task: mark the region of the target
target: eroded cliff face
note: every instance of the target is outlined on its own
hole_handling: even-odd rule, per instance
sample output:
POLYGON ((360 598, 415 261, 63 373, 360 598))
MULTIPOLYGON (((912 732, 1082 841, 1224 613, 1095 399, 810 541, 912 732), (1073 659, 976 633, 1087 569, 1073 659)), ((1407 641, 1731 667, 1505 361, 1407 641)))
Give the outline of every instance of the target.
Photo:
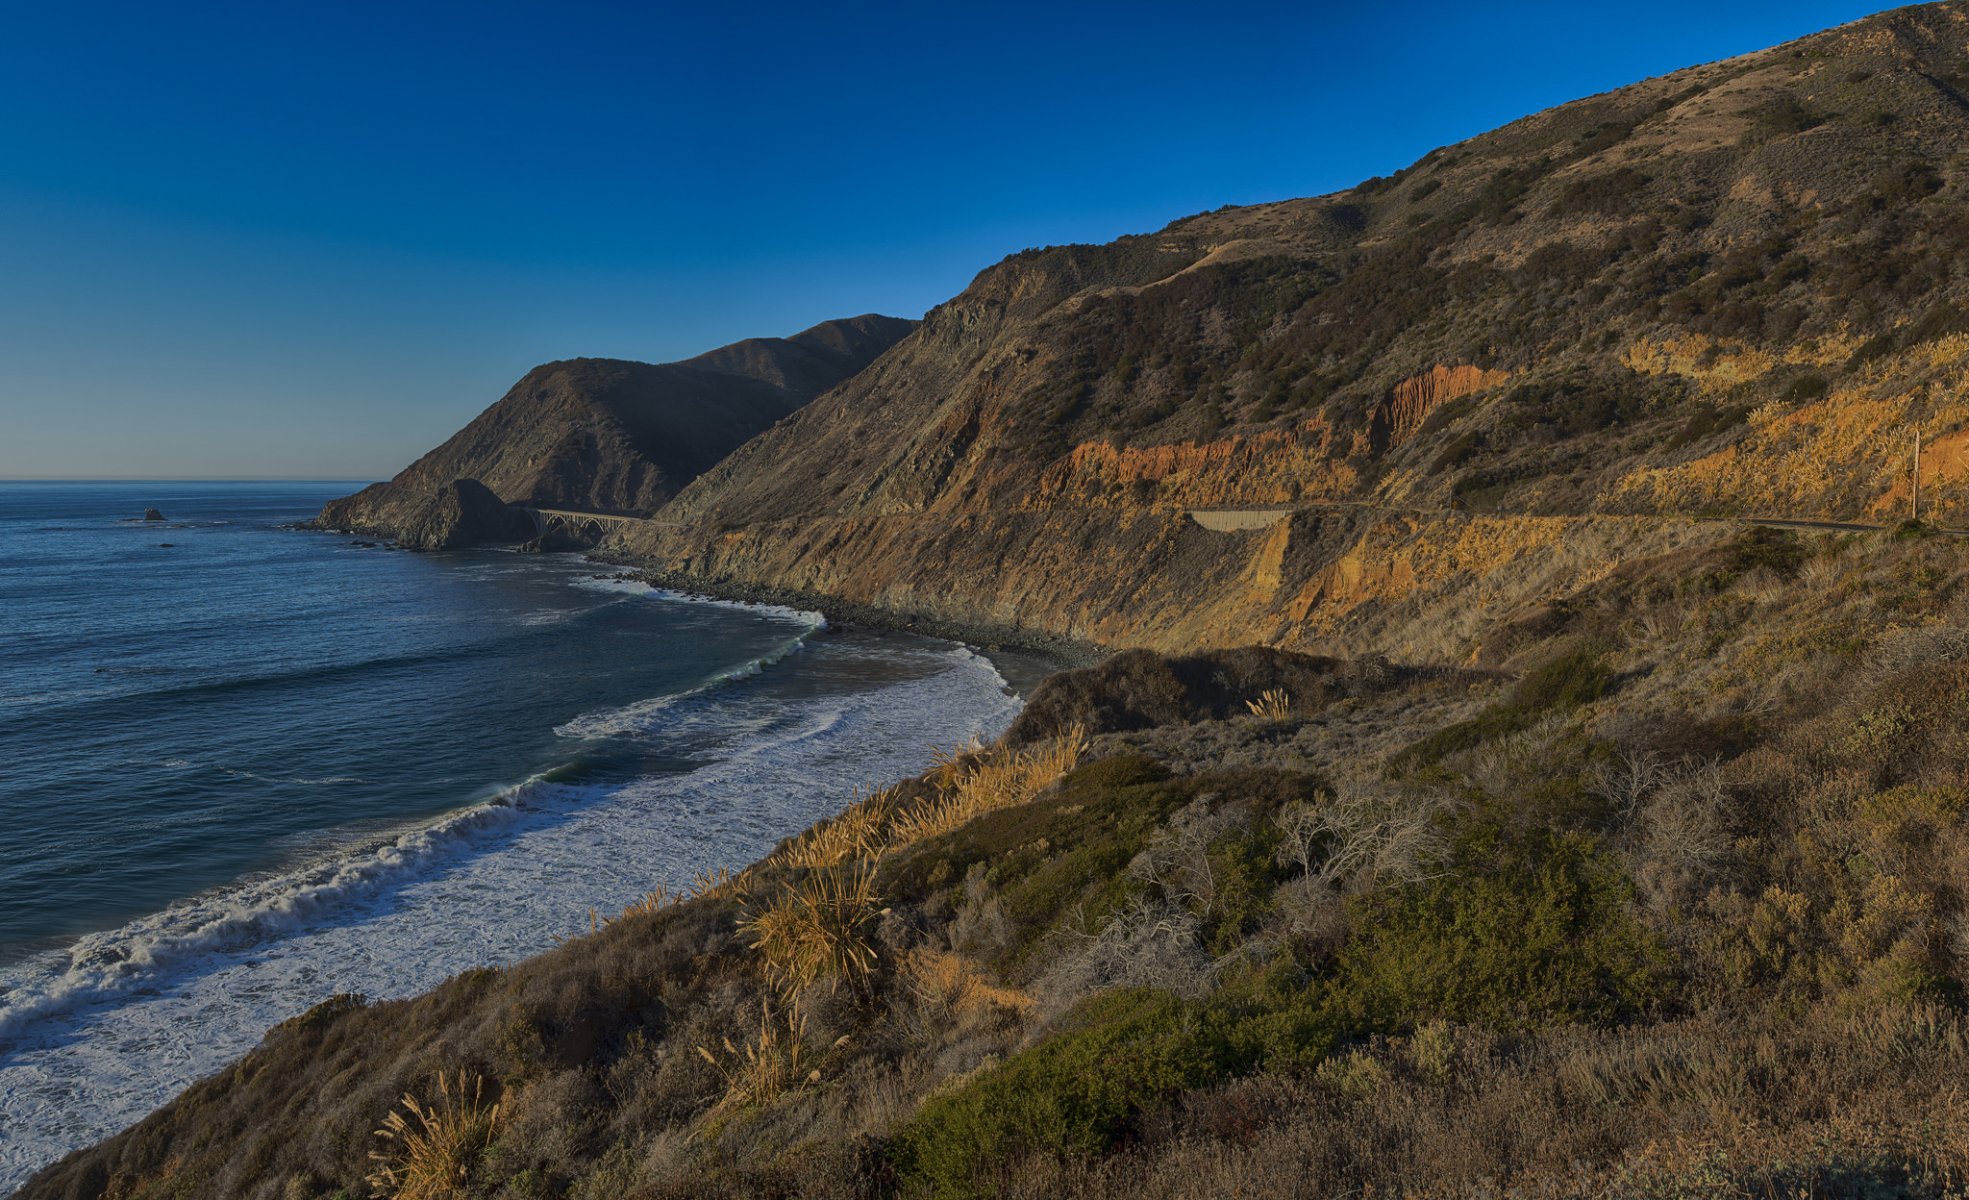
MULTIPOLYGON (((1348 653, 1429 645, 1461 622, 1426 613, 1429 603, 1506 608, 1630 555, 1732 532, 1688 525, 1692 514, 1884 519, 1904 505, 1912 431, 1929 440, 1922 486, 1932 519, 1969 523, 1969 411, 1955 401, 1968 383, 1969 286, 1949 264, 1969 256, 1969 117, 1944 80, 1969 75, 1969 10, 1954 4, 1899 10, 1773 50, 1677 73, 1527 118, 1338 195, 1213 212, 1113 244, 1028 251, 991 268, 867 371, 750 442, 686 488, 622 548, 713 585, 790 587, 872 603, 1163 649, 1254 640, 1348 653), (1188 509, 1267 510, 1214 520, 1228 532, 1199 528, 1188 509)), ((1468 637, 1443 653, 1476 653, 1468 637)))
POLYGON ((1394 445, 1408 440, 1421 430, 1429 416, 1445 404, 1502 384, 1511 377, 1508 371, 1483 369, 1465 364, 1449 366, 1439 364, 1427 372, 1398 381, 1382 404, 1376 407, 1370 423, 1372 434, 1384 445, 1394 445))
POLYGON ((531 522, 481 520, 445 527, 441 515, 457 507, 445 494, 457 480, 474 480, 505 503, 621 514, 649 514, 699 474, 765 428, 858 371, 914 327, 914 322, 874 315, 819 325, 789 339, 751 339, 678 363, 655 365, 607 359, 575 359, 538 366, 463 430, 391 480, 329 504, 316 521, 319 526, 381 534, 421 548, 524 539, 532 534, 531 522))
POLYGON ((1500 517, 1306 509, 1261 529, 1217 533, 1180 512, 1049 510, 952 517, 923 513, 830 518, 702 533, 655 527, 620 545, 653 563, 711 586, 787 589, 960 624, 1029 630, 1112 646, 1171 650, 1262 644, 1319 652, 1382 653, 1403 661, 1467 662, 1482 652, 1485 634, 1535 599, 1565 594, 1610 573, 1624 561, 1725 540, 1736 530, 1712 523, 1613 517, 1500 517))

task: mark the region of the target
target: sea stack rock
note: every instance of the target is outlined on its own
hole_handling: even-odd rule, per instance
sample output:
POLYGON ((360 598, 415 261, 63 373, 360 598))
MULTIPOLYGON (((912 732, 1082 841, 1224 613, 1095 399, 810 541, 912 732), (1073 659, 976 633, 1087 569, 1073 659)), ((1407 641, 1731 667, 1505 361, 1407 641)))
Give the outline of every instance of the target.
POLYGON ((154 507, 147 507, 144 511, 142 519, 146 522, 162 522, 167 519, 160 510, 154 507))

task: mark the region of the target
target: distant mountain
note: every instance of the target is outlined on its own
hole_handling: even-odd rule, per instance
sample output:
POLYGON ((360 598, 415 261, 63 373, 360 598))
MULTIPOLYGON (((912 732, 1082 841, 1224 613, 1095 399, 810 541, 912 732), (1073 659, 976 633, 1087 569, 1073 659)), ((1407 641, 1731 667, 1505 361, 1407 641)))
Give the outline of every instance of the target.
POLYGON ((852 375, 915 327, 913 320, 867 315, 823 323, 791 337, 747 339, 677 363, 655 365, 613 359, 572 359, 538 366, 463 430, 388 481, 328 504, 317 519, 317 526, 387 535, 413 547, 434 549, 480 541, 522 541, 533 530, 478 494, 462 500, 454 482, 474 480, 500 502, 628 514, 648 514, 739 445, 852 375))

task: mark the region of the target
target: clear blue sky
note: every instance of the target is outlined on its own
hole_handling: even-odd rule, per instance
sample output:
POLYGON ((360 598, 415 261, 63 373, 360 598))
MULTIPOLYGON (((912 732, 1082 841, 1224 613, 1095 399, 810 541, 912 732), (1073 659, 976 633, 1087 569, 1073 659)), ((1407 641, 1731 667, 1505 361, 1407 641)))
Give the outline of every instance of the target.
POLYGON ((9 3, 0 37, 0 476, 202 476, 384 478, 456 429, 536 362, 585 354, 659 361, 864 310, 918 316, 1001 256, 1028 246, 1108 239, 1212 207, 1332 191, 1534 110, 1680 67, 1784 41, 1880 7, 1822 0, 1491 5, 1204 4, 750 5, 436 3, 42 3, 9 3))

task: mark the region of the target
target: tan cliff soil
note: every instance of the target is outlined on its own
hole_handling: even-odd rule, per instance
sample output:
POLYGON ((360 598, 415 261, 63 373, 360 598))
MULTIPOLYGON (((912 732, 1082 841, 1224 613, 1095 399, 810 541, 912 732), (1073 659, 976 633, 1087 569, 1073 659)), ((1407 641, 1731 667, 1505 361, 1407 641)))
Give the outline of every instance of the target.
POLYGON ((1182 513, 1061 510, 948 518, 934 513, 832 519, 724 531, 645 526, 616 547, 682 581, 726 589, 789 588, 825 603, 830 597, 895 612, 1094 643, 1165 650, 1260 643, 1316 652, 1384 653, 1405 661, 1470 661, 1480 650, 1485 628, 1536 599, 1601 578, 1627 559, 1728 539, 1735 526, 1651 518, 1431 516, 1308 508, 1266 529, 1225 533, 1204 529, 1182 513))
POLYGON ((1042 509, 1065 503, 1121 507, 1289 504, 1302 499, 1351 494, 1358 482, 1358 472, 1336 453, 1332 428, 1316 419, 1289 430, 1268 430, 1202 443, 1194 441, 1141 447, 1118 447, 1104 440, 1083 443, 1043 475, 1024 507, 1042 509))
POLYGON ((1375 409, 1372 425, 1386 443, 1395 444, 1406 441, 1420 430, 1430 414, 1443 405, 1485 389, 1503 384, 1511 377, 1509 371, 1487 370, 1468 365, 1449 366, 1437 365, 1428 372, 1402 380, 1396 384, 1385 401, 1375 409))

